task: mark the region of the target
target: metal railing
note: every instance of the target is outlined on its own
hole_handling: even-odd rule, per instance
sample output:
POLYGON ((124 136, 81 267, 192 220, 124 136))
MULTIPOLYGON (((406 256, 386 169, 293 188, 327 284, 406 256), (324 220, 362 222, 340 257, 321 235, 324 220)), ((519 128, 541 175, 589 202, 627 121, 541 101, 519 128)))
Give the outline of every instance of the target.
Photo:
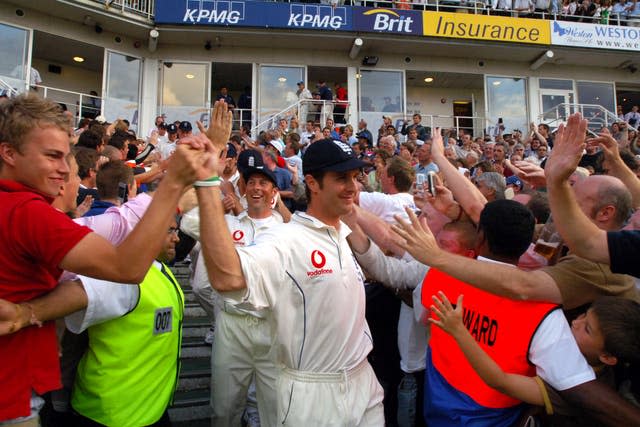
POLYGON ((11 98, 19 94, 19 91, 10 84, 4 80, 0 78, 0 92, 4 95, 5 95, 11 98))
POLYGON ((266 113, 267 117, 252 128, 251 135, 256 136, 263 131, 277 128, 280 120, 284 119, 288 121, 292 118, 297 118, 301 128, 309 120, 320 123, 322 127, 326 122, 327 118, 332 118, 336 124, 346 124, 349 119, 349 109, 350 103, 346 101, 305 100, 304 100, 300 100, 280 111, 275 113, 266 113), (344 106, 344 111, 340 108, 344 106))
MULTIPOLYGON (((556 128, 561 123, 566 121, 569 115, 579 112, 585 118, 589 121, 589 129, 593 131, 605 127, 609 127, 614 123, 622 121, 616 114, 597 104, 561 103, 555 107, 546 111, 539 115, 539 122, 544 123, 552 128, 556 128)), ((631 129, 636 130, 636 127, 628 126, 631 129)))
POLYGON ((94 118, 102 113, 102 98, 89 94, 41 85, 36 85, 35 88, 43 97, 65 106, 67 110, 71 112, 78 122, 82 118, 94 118))
POLYGON ((154 19, 154 10, 155 0, 92 0, 93 2, 103 4, 106 10, 117 11, 124 13, 130 13, 144 17, 149 20, 154 19))

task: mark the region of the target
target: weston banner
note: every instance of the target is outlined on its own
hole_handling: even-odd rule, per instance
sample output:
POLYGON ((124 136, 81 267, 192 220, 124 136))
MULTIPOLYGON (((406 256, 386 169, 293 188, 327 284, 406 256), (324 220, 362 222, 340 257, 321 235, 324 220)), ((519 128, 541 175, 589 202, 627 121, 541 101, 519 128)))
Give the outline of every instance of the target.
POLYGON ((422 13, 418 11, 380 8, 375 8, 353 7, 353 30, 363 32, 372 32, 415 35, 422 35, 423 31, 422 18, 422 13))
POLYGON ((423 14, 423 34, 426 36, 506 42, 537 44, 550 44, 551 39, 548 21, 535 19, 517 18, 442 12, 425 12, 423 14))
POLYGON ((221 26, 288 28, 352 31, 352 12, 350 7, 333 7, 329 5, 250 1, 216 0, 156 0, 155 7, 155 22, 159 24, 221 26))
POLYGON ((561 21, 550 21, 549 23, 551 30, 551 41, 553 45, 557 45, 592 48, 636 51, 640 51, 640 28, 634 27, 613 26, 561 21))

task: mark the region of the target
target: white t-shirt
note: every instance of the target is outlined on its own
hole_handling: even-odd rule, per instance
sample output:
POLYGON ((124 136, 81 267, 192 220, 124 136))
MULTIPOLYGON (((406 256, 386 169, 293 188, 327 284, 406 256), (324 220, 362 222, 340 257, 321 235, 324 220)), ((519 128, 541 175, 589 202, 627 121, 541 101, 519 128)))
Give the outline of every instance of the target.
POLYGON ((254 245, 237 248, 247 288, 243 291, 226 293, 222 295, 242 308, 271 309, 275 323, 277 362, 291 369, 316 372, 338 372, 355 368, 365 359, 372 348, 371 334, 365 318, 364 276, 351 251, 346 239, 351 230, 341 222, 339 229, 327 225, 305 213, 296 212, 289 223, 272 227, 256 236, 254 245))
MULTIPOLYGON (((372 241, 369 250, 362 254, 354 253, 362 268, 377 280, 389 287, 397 289, 410 289, 419 288, 423 281, 429 267, 414 260, 408 253, 402 260, 385 256, 372 241)), ((429 335, 429 329, 421 322, 424 311, 420 302, 412 308, 402 302, 398 326, 398 346, 401 359, 401 368, 403 372, 411 373, 424 370, 426 365, 426 351, 429 335)))
MULTIPOLYGON (((529 361, 536 366, 536 374, 555 389, 560 391, 565 390, 595 379, 595 373, 582 354, 574 338, 569 325, 561 309, 557 309, 545 317, 538 327, 531 341, 529 349, 529 361)), ((506 265, 513 265, 478 256, 477 261, 491 262, 506 265)))
POLYGON ((369 193, 365 192, 360 192, 359 197, 359 206, 379 217, 384 221, 388 223, 396 223, 394 215, 398 214, 404 218, 408 218, 404 207, 409 207, 415 211, 416 207, 412 195, 408 193, 387 194, 376 192, 369 193))

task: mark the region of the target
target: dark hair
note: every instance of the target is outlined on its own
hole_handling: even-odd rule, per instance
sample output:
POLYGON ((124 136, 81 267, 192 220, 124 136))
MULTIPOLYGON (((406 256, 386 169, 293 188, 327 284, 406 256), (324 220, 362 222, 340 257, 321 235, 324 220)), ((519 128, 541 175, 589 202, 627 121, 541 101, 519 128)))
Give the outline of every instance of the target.
POLYGON ((487 241, 489 249, 494 255, 503 256, 512 259, 517 259, 525 252, 532 240, 535 224, 534 216, 530 210, 520 203, 510 200, 497 200, 487 203, 481 213, 477 229, 482 230, 487 241))
POLYGON ((389 177, 393 177, 395 186, 399 192, 408 192, 411 188, 412 184, 415 179, 415 169, 404 159, 394 156, 386 162, 386 172, 389 177))
POLYGON ((548 199, 547 194, 538 191, 534 191, 530 193, 531 198, 526 205, 532 212, 538 224, 542 224, 546 223, 549 217, 550 213, 550 208, 548 199))
POLYGON ((97 133, 92 129, 84 130, 79 136, 78 141, 76 145, 78 147, 84 147, 90 149, 97 150, 97 148, 103 144, 103 138, 102 134, 97 133))
POLYGON ((80 147, 76 146, 73 151, 76 161, 78 165, 78 174, 81 179, 88 178, 90 170, 96 170, 97 162, 99 158, 99 154, 96 150, 84 147, 80 147))
POLYGON ((118 197, 119 183, 125 183, 128 185, 133 182, 133 170, 121 161, 110 161, 103 165, 102 165, 96 176, 96 186, 100 199, 114 199, 118 197))
POLYGON ((604 341, 604 347, 606 352, 617 358, 619 363, 634 362, 640 361, 640 305, 636 302, 622 297, 608 296, 603 296, 596 299, 592 305, 591 309, 597 318, 604 341))
POLYGON ((119 150, 123 150, 127 141, 135 141, 136 138, 126 132, 121 131, 117 131, 110 137, 108 145, 113 146, 119 150))
MULTIPOLYGON (((323 180, 325 175, 327 171, 325 170, 321 170, 317 171, 314 171, 309 173, 305 173, 305 175, 311 175, 318 183, 320 188, 322 189, 323 187, 323 180)), ((308 185, 305 185, 305 190, 306 198, 308 203, 311 201, 312 195, 308 185)))

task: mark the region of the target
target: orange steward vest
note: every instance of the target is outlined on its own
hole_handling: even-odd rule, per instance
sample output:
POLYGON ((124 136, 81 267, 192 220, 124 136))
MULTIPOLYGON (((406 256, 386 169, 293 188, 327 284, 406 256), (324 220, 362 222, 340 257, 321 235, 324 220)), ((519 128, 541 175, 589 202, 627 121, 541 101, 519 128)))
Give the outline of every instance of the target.
MULTIPOLYGON (((433 303, 431 297, 441 290, 454 305, 460 293, 464 295, 463 323, 485 352, 507 373, 535 376, 535 367, 528 360, 529 347, 533 336, 545 317, 559 306, 555 304, 513 300, 483 291, 456 279, 432 267, 424 278, 421 297, 423 306, 429 309, 433 303)), ((514 406, 522 402, 496 391, 485 384, 468 362, 454 339, 437 326, 432 326, 430 344, 433 365, 452 387, 470 397, 481 406, 492 408, 505 408, 514 406)))

